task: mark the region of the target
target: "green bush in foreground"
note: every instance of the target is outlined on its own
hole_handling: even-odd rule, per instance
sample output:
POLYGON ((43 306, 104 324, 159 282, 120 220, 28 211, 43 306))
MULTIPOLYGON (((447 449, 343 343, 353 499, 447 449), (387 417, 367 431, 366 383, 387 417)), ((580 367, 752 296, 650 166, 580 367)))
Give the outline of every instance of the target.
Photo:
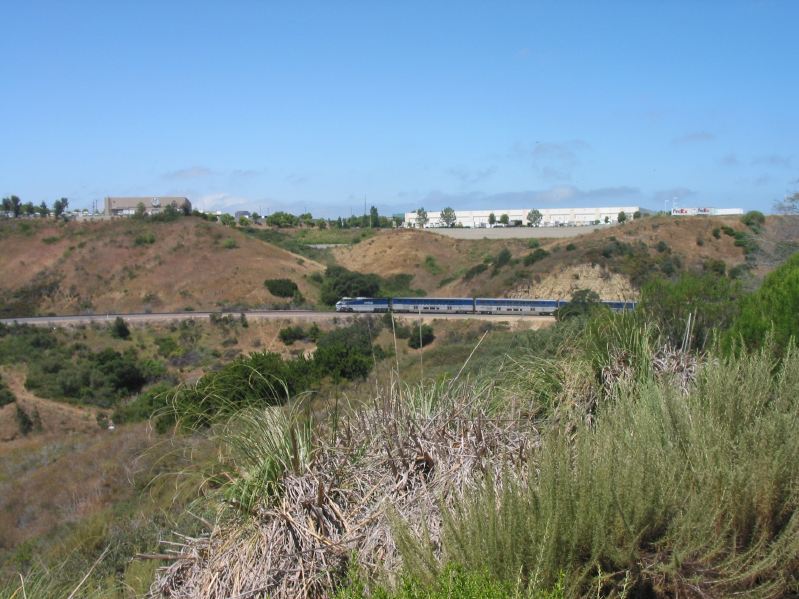
POLYGON ((729 360, 709 360, 685 396, 667 380, 621 381, 596 411, 595 422, 549 427, 543 430, 540 445, 531 452, 525 476, 505 478, 501 485, 488 479, 471 498, 445 511, 441 559, 433 556, 429 543, 400 530, 399 541, 407 569, 416 578, 432 586, 452 564, 471 572, 486 571, 490 579, 510 586, 521 580, 525 588, 547 590, 565 579, 567 596, 695 596, 720 596, 777 597, 799 592, 799 517, 799 433, 799 354, 791 347, 778 367, 768 350, 729 360))
POLYGON ((725 344, 730 347, 740 340, 749 348, 761 347, 769 334, 773 334, 773 339, 779 349, 786 347, 790 337, 799 337, 799 254, 795 254, 782 265, 766 277, 760 289, 742 300, 739 313, 725 338, 725 344))
POLYGON ((496 581, 483 572, 470 572, 457 567, 447 567, 436 579, 432 585, 426 585, 411 577, 404 578, 396 590, 379 587, 367 593, 366 585, 356 575, 335 595, 333 599, 498 599, 561 599, 565 598, 563 585, 561 581, 549 591, 530 592, 513 585, 496 581))

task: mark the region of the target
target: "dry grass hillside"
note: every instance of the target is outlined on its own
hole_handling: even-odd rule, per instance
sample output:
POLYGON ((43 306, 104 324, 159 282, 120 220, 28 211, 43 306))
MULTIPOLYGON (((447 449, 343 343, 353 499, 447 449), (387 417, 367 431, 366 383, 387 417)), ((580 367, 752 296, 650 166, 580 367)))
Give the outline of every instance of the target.
POLYGON ((411 286, 424 290, 430 295, 443 295, 438 292, 443 283, 464 271, 469 267, 493 255, 503 247, 507 247, 516 254, 521 254, 527 246, 527 240, 516 239, 498 240, 460 240, 427 231, 401 229, 392 231, 383 231, 373 237, 354 245, 334 249, 333 254, 338 263, 352 270, 375 273, 385 276, 405 273, 415 275, 411 286))
MULTIPOLYGON (((324 269, 324 265, 237 230, 192 218, 183 218, 171 223, 120 221, 90 224, 3 223, 0 228, 0 313, 6 316, 143 311, 214 310, 224 306, 263 307, 285 305, 289 300, 272 296, 262 283, 266 278, 288 278, 294 280, 309 304, 318 302, 319 289, 309 276, 324 269)), ((405 230, 381 231, 362 241, 330 250, 331 259, 351 270, 385 276, 407 274, 414 276, 410 286, 433 296, 569 297, 576 288, 591 288, 607 299, 628 299, 636 296, 638 286, 652 271, 670 275, 683 270, 702 270, 710 262, 723 265, 727 272, 743 265, 758 279, 795 250, 799 239, 799 217, 769 217, 761 231, 750 231, 738 217, 714 218, 674 218, 662 216, 645 218, 619 226, 604 228, 566 239, 456 239, 428 231, 405 230), (744 233, 755 243, 748 255, 734 234, 744 233)), ((303 231, 281 231, 282 236, 302 244, 303 231)))
POLYGON ((317 289, 306 282, 306 276, 323 268, 320 264, 246 235, 235 229, 193 218, 183 218, 171 223, 139 222, 132 220, 88 224, 82 223, 57 224, 5 223, 0 228, 0 304, 5 315, 96 312, 161 311, 190 309, 211 310, 230 305, 256 307, 287 303, 285 299, 272 296, 262 283, 268 278, 290 278, 297 283, 302 294, 310 301, 316 301, 317 289))
POLYGON ((353 246, 336 249, 334 254, 339 263, 355 270, 386 275, 401 273, 415 274, 412 285, 436 296, 569 297, 575 289, 592 288, 605 299, 630 299, 637 295, 638 284, 652 271, 672 274, 681 270, 701 271, 710 261, 723 262, 727 272, 746 263, 755 276, 760 277, 799 247, 799 217, 769 217, 761 231, 753 232, 736 217, 702 218, 673 218, 664 216, 644 218, 624 225, 600 229, 567 239, 541 238, 537 240, 522 239, 460 240, 430 232, 402 230, 382 233, 353 246), (758 248, 748 257, 733 235, 723 233, 726 226, 731 233, 742 232, 750 236, 758 248), (512 254, 509 263, 496 267, 496 258, 504 248, 512 254))

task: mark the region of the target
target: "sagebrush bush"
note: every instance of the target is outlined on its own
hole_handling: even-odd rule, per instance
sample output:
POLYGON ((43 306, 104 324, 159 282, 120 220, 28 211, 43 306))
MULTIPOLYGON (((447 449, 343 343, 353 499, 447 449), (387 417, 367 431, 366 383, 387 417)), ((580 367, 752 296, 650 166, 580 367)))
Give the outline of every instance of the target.
POLYGON ((598 407, 594 422, 547 427, 530 454, 527 475, 487 481, 473 497, 445 512, 441 558, 435 558, 423 538, 401 546, 412 572, 433 581, 447 565, 457 564, 469 571, 487 570, 492 579, 512 584, 520 578, 533 589, 552 589, 564 572, 568 596, 583 596, 595 589, 603 595, 620 594, 622 590, 681 596, 696 593, 717 596, 740 594, 756 597, 785 596, 799 591, 796 574, 799 563, 799 461, 799 358, 792 348, 779 366, 765 351, 729 360, 714 358, 706 362, 686 396, 667 382, 646 376, 621 384, 598 407))

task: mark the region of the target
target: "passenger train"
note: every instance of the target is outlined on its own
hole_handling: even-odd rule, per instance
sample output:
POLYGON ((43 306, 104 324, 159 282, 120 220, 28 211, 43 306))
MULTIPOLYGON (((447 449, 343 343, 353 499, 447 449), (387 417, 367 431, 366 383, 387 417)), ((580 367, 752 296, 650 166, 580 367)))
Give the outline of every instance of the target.
MULTIPOLYGON (((569 301, 559 300, 488 298, 436 298, 432 297, 394 298, 374 298, 362 297, 352 298, 344 297, 335 304, 336 312, 384 313, 388 312, 464 314, 510 314, 553 315, 558 308, 568 305, 569 301)), ((614 311, 633 310, 636 302, 617 301, 605 301, 600 302, 614 311)))

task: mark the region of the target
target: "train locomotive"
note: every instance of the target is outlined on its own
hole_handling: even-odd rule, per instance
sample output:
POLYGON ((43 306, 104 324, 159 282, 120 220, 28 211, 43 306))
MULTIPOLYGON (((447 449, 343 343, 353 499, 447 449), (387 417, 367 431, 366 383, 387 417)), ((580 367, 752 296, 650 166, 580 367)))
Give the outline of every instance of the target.
MULTIPOLYGON (((335 304, 336 312, 380 313, 391 312, 399 313, 452 314, 496 314, 519 315, 552 315, 560 308, 570 303, 564 300, 495 298, 442 298, 426 297, 380 298, 359 297, 355 298, 344 297, 335 304)), ((635 302, 623 301, 605 301, 600 302, 615 312, 635 309, 635 302)))

